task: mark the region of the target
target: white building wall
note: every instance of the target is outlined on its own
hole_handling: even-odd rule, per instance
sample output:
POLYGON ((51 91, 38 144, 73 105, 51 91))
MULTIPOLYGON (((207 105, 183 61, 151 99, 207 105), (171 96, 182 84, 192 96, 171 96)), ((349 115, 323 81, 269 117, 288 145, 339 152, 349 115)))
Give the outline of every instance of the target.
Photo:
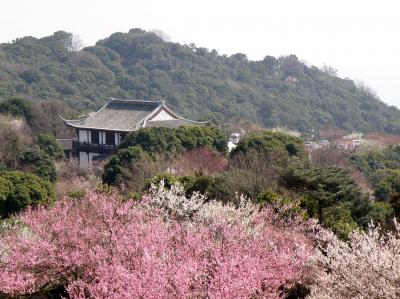
POLYGON ((106 139, 105 135, 106 133, 104 132, 100 132, 99 134, 100 144, 104 145, 106 143, 106 139))
POLYGON ((89 142, 88 134, 89 135, 91 135, 87 133, 90 133, 86 130, 79 130, 79 142, 89 142))
POLYGON ((79 154, 79 166, 82 168, 88 168, 92 166, 93 166, 93 157, 100 155, 99 153, 88 152, 80 151, 79 154))
POLYGON ((117 146, 120 144, 118 143, 119 141, 119 133, 114 133, 114 144, 117 146))
POLYGON ((170 120, 177 119, 174 117, 169 113, 164 110, 161 110, 155 117, 150 120, 151 121, 161 121, 170 120))
POLYGON ((87 152, 79 152, 79 166, 82 168, 88 168, 89 166, 89 157, 87 152))

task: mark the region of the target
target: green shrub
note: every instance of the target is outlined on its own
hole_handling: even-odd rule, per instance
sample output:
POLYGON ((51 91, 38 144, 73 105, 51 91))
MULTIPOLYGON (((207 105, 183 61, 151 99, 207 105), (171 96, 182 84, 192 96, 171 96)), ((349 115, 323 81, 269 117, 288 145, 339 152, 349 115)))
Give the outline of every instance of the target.
POLYGON ((324 225, 329 228, 337 235, 342 239, 346 239, 349 233, 358 228, 359 226, 355 220, 354 220, 351 212, 352 208, 350 202, 342 202, 338 204, 331 206, 323 210, 324 216, 324 225))
POLYGON ((13 98, 8 100, 0 102, 0 113, 9 114, 16 116, 24 117, 26 118, 30 116, 32 108, 32 104, 26 100, 25 100, 21 98, 13 98))
POLYGON ((277 150, 279 149, 284 150, 291 156, 301 156, 304 154, 304 150, 301 139, 281 132, 264 131, 251 134, 247 136, 240 140, 236 148, 232 152, 232 156, 239 153, 243 153, 245 154, 253 150, 259 152, 270 152, 273 150, 277 150))
POLYGON ((35 147, 27 150, 23 153, 20 159, 25 169, 26 168, 32 168, 32 172, 40 177, 48 180, 52 182, 56 181, 57 175, 54 162, 52 158, 45 152, 39 148, 35 147))
POLYGON ((260 193, 257 198, 258 203, 262 206, 268 205, 276 209, 283 216, 295 215, 299 215, 305 218, 309 218, 307 214, 300 206, 300 202, 296 199, 276 192, 271 189, 267 189, 260 193))
POLYGON ((151 184, 158 186, 162 180, 164 183, 164 187, 168 189, 170 189, 172 185, 179 182, 179 179, 173 175, 171 174, 165 173, 161 173, 163 174, 158 174, 153 177, 153 178, 146 180, 145 186, 144 188, 145 190, 149 190, 151 186, 151 184))
POLYGON ((118 186, 122 186, 126 187, 131 191, 135 191, 140 192, 144 187, 147 179, 151 178, 159 171, 157 162, 154 156, 150 155, 139 146, 132 146, 118 150, 117 154, 111 158, 105 166, 103 177, 103 183, 118 186))
POLYGON ((144 128, 129 134, 120 147, 117 154, 106 164, 103 179, 104 183, 120 186, 123 185, 132 187, 136 191, 141 191, 140 185, 146 187, 146 180, 150 179, 157 173, 166 169, 160 169, 161 164, 156 162, 156 157, 160 157, 164 160, 173 157, 185 150, 206 147, 217 150, 221 152, 225 152, 227 143, 226 137, 219 129, 211 126, 182 126, 178 128, 155 127, 153 128, 144 128))
POLYGON ((222 152, 226 152, 227 140, 226 136, 217 128, 212 126, 182 126, 178 128, 155 127, 151 128, 144 128, 129 134, 125 140, 121 145, 121 149, 131 146, 141 146, 143 150, 149 153, 159 153, 168 156, 174 156, 184 150, 189 150, 197 148, 206 147, 222 152))
POLYGON ((362 227, 366 227, 370 220, 370 214, 372 206, 366 195, 362 193, 354 180, 347 171, 338 167, 317 165, 310 162, 298 161, 293 161, 282 176, 282 184, 289 189, 296 191, 303 195, 301 202, 301 206, 306 209, 310 216, 318 218, 321 224, 334 230, 339 234, 345 235, 349 231, 348 229, 353 228, 355 223, 362 227))
POLYGON ((214 177, 210 176, 203 175, 200 175, 196 176, 184 176, 178 179, 184 185, 187 196, 192 196, 190 195, 194 192, 199 192, 202 194, 209 194, 211 190, 210 189, 214 181, 214 177))
POLYGON ((21 172, 19 171, 0 171, 0 217, 7 217, 14 213, 16 213, 29 206, 34 206, 40 204, 51 204, 55 199, 55 193, 52 184, 46 180, 42 179, 35 175, 21 172))
POLYGON ((374 201, 372 202, 371 203, 371 209, 367 215, 367 219, 371 221, 371 220, 375 223, 379 223, 384 226, 387 225, 391 224, 393 218, 395 214, 395 206, 390 203, 386 202, 374 201))
POLYGON ((37 138, 37 143, 40 149, 53 159, 55 159, 55 160, 64 158, 64 153, 62 148, 60 144, 59 144, 54 136, 50 134, 39 134, 37 138))

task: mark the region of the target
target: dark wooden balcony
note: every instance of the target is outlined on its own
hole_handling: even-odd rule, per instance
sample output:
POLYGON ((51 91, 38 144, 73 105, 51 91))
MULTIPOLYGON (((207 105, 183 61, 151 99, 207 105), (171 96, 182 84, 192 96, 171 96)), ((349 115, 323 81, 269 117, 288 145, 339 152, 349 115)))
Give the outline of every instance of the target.
POLYGON ((108 154, 115 154, 117 150, 117 146, 113 145, 97 144, 90 143, 84 142, 73 141, 73 144, 74 150, 79 151, 93 152, 97 153, 108 154))

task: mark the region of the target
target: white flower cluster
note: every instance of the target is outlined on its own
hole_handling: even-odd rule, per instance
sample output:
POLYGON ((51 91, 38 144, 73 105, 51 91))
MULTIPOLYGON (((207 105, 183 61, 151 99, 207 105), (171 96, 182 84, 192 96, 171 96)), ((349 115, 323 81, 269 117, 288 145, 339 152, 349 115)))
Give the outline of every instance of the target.
POLYGON ((197 221, 205 224, 210 223, 230 225, 234 225, 239 222, 245 226, 249 225, 250 217, 254 211, 255 207, 248 198, 242 195, 236 195, 236 202, 239 202, 238 206, 236 206, 231 203, 225 204, 219 201, 214 200, 206 203, 201 207, 196 215, 196 219, 197 221))
POLYGON ((210 223, 219 224, 234 224, 239 221, 243 224, 247 225, 251 215, 255 208, 254 204, 251 203, 250 200, 242 196, 237 195, 236 202, 239 202, 238 206, 231 204, 224 204, 221 202, 213 200, 211 201, 207 201, 207 196, 203 195, 198 192, 194 192, 190 197, 186 197, 183 186, 179 184, 174 184, 170 189, 166 188, 164 181, 161 181, 159 186, 152 185, 150 189, 149 204, 154 207, 158 208, 163 212, 165 217, 173 217, 180 220, 187 220, 191 219, 204 224, 210 223))
POLYGON ((325 232, 321 241, 321 251, 315 256, 316 266, 322 266, 322 270, 317 277, 316 284, 312 287, 309 299, 334 298, 340 299, 349 298, 383 298, 387 299, 396 298, 400 298, 400 226, 395 222, 396 229, 394 232, 390 232, 383 234, 380 227, 371 225, 367 232, 360 231, 356 231, 351 234, 348 242, 340 240, 331 232, 325 232))
POLYGON ((152 184, 150 190, 150 205, 159 208, 163 212, 165 217, 173 217, 180 220, 186 220, 191 218, 200 208, 204 204, 206 200, 206 196, 196 192, 189 198, 186 197, 184 189, 182 185, 178 184, 172 185, 170 189, 166 188, 163 179, 158 186, 152 184))

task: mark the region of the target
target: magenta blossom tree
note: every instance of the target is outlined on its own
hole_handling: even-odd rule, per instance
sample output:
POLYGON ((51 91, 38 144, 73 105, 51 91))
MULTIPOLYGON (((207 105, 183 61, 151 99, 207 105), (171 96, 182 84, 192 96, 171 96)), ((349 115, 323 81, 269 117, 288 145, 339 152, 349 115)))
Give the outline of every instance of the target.
POLYGON ((6 231, 0 239, 0 292, 10 297, 42 292, 62 285, 71 298, 278 298, 281 285, 288 286, 302 278, 302 269, 313 252, 312 245, 305 234, 306 224, 294 219, 284 220, 268 209, 259 210, 248 203, 238 208, 211 202, 196 208, 189 218, 176 218, 174 213, 163 213, 161 196, 183 197, 177 189, 175 195, 169 191, 155 193, 139 202, 123 202, 117 196, 92 193, 81 200, 64 199, 49 208, 42 207, 24 212, 18 217, 19 225, 6 231))

